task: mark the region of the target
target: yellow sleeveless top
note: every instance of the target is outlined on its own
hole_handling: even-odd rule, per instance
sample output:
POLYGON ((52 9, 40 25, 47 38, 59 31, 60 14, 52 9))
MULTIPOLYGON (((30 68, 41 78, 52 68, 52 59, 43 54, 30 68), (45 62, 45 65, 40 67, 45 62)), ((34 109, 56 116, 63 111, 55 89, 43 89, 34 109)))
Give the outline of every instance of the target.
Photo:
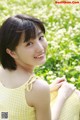
POLYGON ((34 107, 31 107, 27 104, 25 96, 25 90, 30 91, 32 89, 32 85, 33 83, 37 78, 38 77, 31 76, 29 80, 23 85, 17 88, 12 89, 4 87, 0 81, 0 120, 36 120, 35 115, 35 111, 34 107))
MULTIPOLYGON (((34 75, 32 76, 31 76, 27 82, 21 86, 17 88, 12 89, 4 87, 0 81, 0 120, 36 120, 35 112, 35 108, 33 107, 31 107, 27 104, 25 96, 25 91, 26 89, 28 93, 32 88, 32 85, 34 81, 38 78, 34 75)), ((60 118, 59 120, 80 120, 80 115, 79 117, 80 109, 80 101, 76 93, 73 93, 68 99, 65 103, 61 113, 60 118)), ((51 107, 54 107, 54 104, 56 100, 57 94, 57 92, 53 92, 49 93, 51 94, 51 107)))
MULTIPOLYGON (((80 120, 80 100, 78 95, 74 92, 66 101, 61 112, 61 114, 59 120, 80 120)), ((56 91, 50 93, 51 95, 51 108, 54 107, 54 103, 55 103, 58 92, 56 91)), ((53 112, 53 114, 54 114, 54 113, 53 112)))

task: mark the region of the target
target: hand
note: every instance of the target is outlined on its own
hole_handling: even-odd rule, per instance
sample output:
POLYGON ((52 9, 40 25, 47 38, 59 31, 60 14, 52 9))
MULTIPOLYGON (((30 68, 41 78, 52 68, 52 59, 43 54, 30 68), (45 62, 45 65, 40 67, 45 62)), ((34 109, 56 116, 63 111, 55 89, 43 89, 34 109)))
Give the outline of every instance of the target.
POLYGON ((72 84, 70 84, 66 82, 64 82, 58 92, 58 96, 61 98, 65 99, 65 100, 75 91, 76 87, 72 84))
POLYGON ((67 81, 66 80, 66 78, 64 77, 60 78, 58 78, 53 81, 51 85, 50 83, 50 92, 56 91, 62 86, 63 82, 67 81))
POLYGON ((75 91, 79 98, 80 100, 80 90, 78 90, 76 89, 75 91))

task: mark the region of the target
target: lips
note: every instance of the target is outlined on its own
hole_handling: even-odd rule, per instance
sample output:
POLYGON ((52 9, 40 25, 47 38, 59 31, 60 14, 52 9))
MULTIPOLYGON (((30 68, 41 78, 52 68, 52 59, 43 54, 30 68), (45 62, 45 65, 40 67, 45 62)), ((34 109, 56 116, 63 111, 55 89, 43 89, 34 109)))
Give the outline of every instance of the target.
POLYGON ((34 57, 36 59, 43 58, 45 54, 41 54, 34 57))

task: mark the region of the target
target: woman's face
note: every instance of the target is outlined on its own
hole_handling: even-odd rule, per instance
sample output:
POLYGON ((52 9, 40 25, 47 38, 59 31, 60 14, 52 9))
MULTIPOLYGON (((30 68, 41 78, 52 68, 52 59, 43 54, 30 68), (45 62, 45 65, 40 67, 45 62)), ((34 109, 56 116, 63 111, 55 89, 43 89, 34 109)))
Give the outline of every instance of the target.
POLYGON ((16 48, 15 52, 17 57, 15 59, 17 65, 26 66, 30 66, 35 67, 35 66, 44 64, 46 60, 46 49, 48 44, 47 43, 46 39, 44 38, 44 34, 42 33, 40 29, 37 30, 37 35, 36 39, 32 40, 34 39, 30 39, 28 42, 24 42, 24 36, 25 38, 24 32, 22 35, 20 39, 20 41, 17 47, 16 48))

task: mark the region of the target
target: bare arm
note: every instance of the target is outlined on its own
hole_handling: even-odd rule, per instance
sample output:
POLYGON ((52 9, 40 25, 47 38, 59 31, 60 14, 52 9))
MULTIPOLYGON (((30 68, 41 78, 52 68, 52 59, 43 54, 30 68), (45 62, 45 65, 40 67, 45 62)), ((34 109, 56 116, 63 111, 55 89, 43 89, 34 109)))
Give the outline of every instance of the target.
MULTIPOLYGON (((79 104, 80 102, 80 90, 77 90, 75 91, 79 98, 79 104)), ((79 120, 80 118, 80 104, 79 106, 79 120)))
POLYGON ((69 90, 71 89, 68 89, 68 85, 66 90, 65 88, 66 88, 65 84, 61 86, 64 86, 62 87, 61 87, 58 93, 58 96, 55 103, 54 107, 53 107, 51 111, 50 109, 50 93, 49 86, 45 81, 41 80, 37 80, 34 84, 33 86, 33 90, 28 94, 27 93, 28 97, 27 95, 27 101, 29 105, 35 107, 36 111, 36 120, 58 120, 59 117, 65 101, 66 101, 66 100, 70 95, 71 94, 73 90, 72 89, 71 93, 67 90, 69 90), (63 95, 62 92, 64 91, 65 91, 63 95), (51 112, 52 114, 52 119, 51 116, 51 112), (70 94, 68 94, 69 92, 70 94))
POLYGON ((28 94, 27 93, 28 97, 27 95, 28 100, 27 98, 29 105, 34 107, 36 111, 36 120, 51 120, 51 116, 50 103, 50 93, 49 86, 45 81, 41 80, 36 80, 34 84, 33 83, 33 88, 31 92, 28 94))
POLYGON ((75 89, 74 85, 70 84, 66 82, 64 82, 58 92, 58 97, 57 95, 56 101, 54 105, 51 110, 52 116, 52 120, 59 120, 59 118, 60 114, 65 102, 69 96, 73 93, 75 89))
POLYGON ((50 105, 50 95, 49 86, 47 85, 42 86, 40 89, 38 89, 36 96, 37 94, 36 98, 37 98, 35 101, 35 105, 34 105, 36 109, 36 116, 37 120, 51 120, 51 116, 50 105))

